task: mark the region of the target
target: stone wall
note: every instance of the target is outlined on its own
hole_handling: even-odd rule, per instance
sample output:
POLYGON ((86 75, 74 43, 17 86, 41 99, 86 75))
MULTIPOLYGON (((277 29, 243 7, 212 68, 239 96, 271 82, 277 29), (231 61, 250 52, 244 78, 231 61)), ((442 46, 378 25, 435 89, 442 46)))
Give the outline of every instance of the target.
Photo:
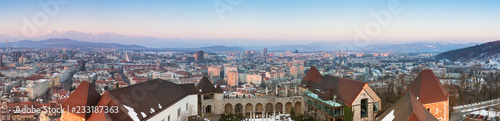
MULTIPOLYGON (((252 110, 252 112, 256 112, 257 105, 262 106, 263 110, 265 110, 267 104, 271 104, 273 110, 276 110, 276 106, 277 104, 281 104, 282 109, 280 110, 284 112, 286 108, 287 109, 286 105, 287 103, 291 103, 294 108, 297 104, 300 105, 300 109, 296 109, 296 114, 302 114, 305 108, 305 103, 303 103, 303 99, 304 100, 302 96, 282 97, 262 97, 240 98, 223 98, 222 94, 215 94, 214 99, 203 100, 204 107, 211 106, 212 108, 212 114, 223 114, 227 111, 226 110, 225 108, 227 104, 231 105, 231 111, 234 115, 235 111, 236 113, 235 109, 237 104, 241 104, 243 106, 242 109, 242 114, 249 113, 247 110, 252 110), (247 108, 248 103, 251 107, 252 108, 247 108)), ((262 112, 257 112, 259 113, 264 112, 264 113, 260 115, 265 115, 264 111, 260 111, 262 112)))
POLYGON ((431 103, 423 104, 425 108, 429 110, 429 112, 435 116, 438 120, 443 121, 449 121, 449 99, 445 101, 431 103))

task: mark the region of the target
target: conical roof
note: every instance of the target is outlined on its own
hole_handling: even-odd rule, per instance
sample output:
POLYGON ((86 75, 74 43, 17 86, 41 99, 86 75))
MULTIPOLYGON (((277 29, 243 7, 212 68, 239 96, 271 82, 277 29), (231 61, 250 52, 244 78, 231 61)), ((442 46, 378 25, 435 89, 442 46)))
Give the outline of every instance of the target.
POLYGON ((436 118, 428 111, 425 108, 416 98, 412 93, 406 93, 406 94, 396 101, 396 103, 380 115, 377 119, 377 121, 438 121, 438 119, 436 118))
MULTIPOLYGON (((82 81, 78 87, 72 92, 70 96, 62 105, 63 108, 69 107, 70 109, 74 107, 81 106, 93 106, 97 104, 101 96, 95 89, 95 87, 91 85, 88 81, 82 81)), ((91 115, 91 113, 73 113, 78 116, 86 119, 90 117, 91 115)))
POLYGON ((219 86, 221 85, 217 85, 217 86, 214 91, 216 93, 223 93, 223 91, 221 87, 219 86))
POLYGON ((214 93, 221 93, 223 92, 219 92, 222 91, 222 89, 218 90, 216 90, 216 88, 214 86, 207 77, 203 77, 200 81, 196 87, 197 90, 199 94, 214 93))
POLYGON ((414 96, 416 96, 419 101, 424 104, 442 101, 448 100, 449 96, 449 93, 439 80, 436 77, 432 71, 433 70, 423 70, 412 83, 408 88, 409 91, 412 92, 414 96))
POLYGON ((315 82, 319 83, 321 80, 320 76, 321 77, 322 76, 320 72, 313 66, 308 70, 308 71, 304 77, 303 78, 300 84, 298 85, 304 87, 308 87, 310 86, 310 82, 315 82))

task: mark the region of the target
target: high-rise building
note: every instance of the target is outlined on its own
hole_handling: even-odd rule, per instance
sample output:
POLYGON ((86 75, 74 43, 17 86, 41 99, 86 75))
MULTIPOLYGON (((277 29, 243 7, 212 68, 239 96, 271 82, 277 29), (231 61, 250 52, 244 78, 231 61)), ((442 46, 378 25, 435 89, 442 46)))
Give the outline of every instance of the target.
POLYGON ((21 57, 21 53, 19 52, 14 52, 14 62, 19 62, 19 58, 21 57))
POLYGON ((228 74, 228 72, 233 71, 238 71, 238 68, 234 66, 232 67, 225 67, 224 70, 224 76, 227 76, 228 74))
POLYGON ((267 56, 267 48, 264 48, 263 55, 263 56, 267 56))
POLYGON ((203 61, 204 59, 204 51, 200 50, 198 52, 194 54, 195 60, 198 61, 203 61))
POLYGON ((29 61, 28 58, 27 58, 23 56, 19 57, 18 63, 19 61, 24 67, 24 63, 25 63, 29 61))
POLYGON ((198 53, 195 53, 193 54, 194 60, 199 60, 198 57, 198 53))
POLYGON ((61 59, 66 60, 70 59, 68 57, 68 54, 64 53, 62 54, 60 54, 58 58, 61 59))
POLYGON ((299 69, 295 66, 291 66, 293 67, 290 67, 290 74, 293 78, 297 78, 299 73, 298 70, 299 69))
POLYGON ((304 65, 300 65, 298 68, 298 75, 303 75, 304 74, 305 66, 304 65))
POLYGON ((222 68, 215 66, 211 66, 209 67, 208 68, 208 73, 209 77, 211 77, 218 76, 216 77, 220 76, 220 69, 222 68))
POLYGON ((258 74, 247 74, 246 79, 247 83, 251 83, 250 82, 254 84, 261 84, 262 82, 262 76, 258 74))
POLYGON ((238 71, 229 71, 227 77, 227 83, 229 84, 226 84, 232 87, 237 87, 238 85, 238 71))

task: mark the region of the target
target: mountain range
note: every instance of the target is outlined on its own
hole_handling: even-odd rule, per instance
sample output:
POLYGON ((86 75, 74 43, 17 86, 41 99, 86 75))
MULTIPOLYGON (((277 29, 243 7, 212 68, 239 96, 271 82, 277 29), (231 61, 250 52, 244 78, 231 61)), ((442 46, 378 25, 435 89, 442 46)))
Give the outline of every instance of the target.
POLYGON ((291 45, 269 46, 251 47, 247 47, 247 49, 255 49, 268 48, 269 51, 291 51, 295 50, 304 51, 339 51, 343 50, 352 51, 364 51, 385 52, 431 52, 435 53, 447 51, 451 50, 470 46, 477 45, 477 43, 454 43, 432 42, 417 42, 400 44, 382 43, 376 43, 370 44, 366 46, 356 46, 355 44, 351 44, 346 42, 321 42, 317 43, 314 43, 302 45, 291 45))
MULTIPOLYGON (((51 38, 53 39, 41 40, 42 41, 23 40, 15 42, 12 42, 8 43, 8 47, 19 48, 50 48, 54 47, 65 48, 84 48, 82 49, 91 48, 107 48, 128 49, 146 49, 146 47, 137 45, 126 45, 114 43, 98 43, 81 41, 68 39, 63 39, 51 38)), ((5 43, 1 43, 0 46, 5 47, 5 43)))
POLYGON ((438 59, 448 59, 451 61, 461 61, 465 62, 467 61, 476 60, 487 61, 491 59, 498 59, 500 56, 500 39, 496 41, 489 42, 482 44, 468 47, 449 51, 441 53, 435 56, 437 60, 438 59))
MULTIPOLYGON (((342 50, 351 51, 366 51, 389 52, 431 52, 436 53, 477 45, 477 43, 455 43, 433 42, 416 42, 400 44, 386 43, 368 43, 367 46, 363 46, 357 45, 349 41, 341 41, 306 43, 279 42, 260 40, 247 40, 237 39, 215 40, 194 40, 172 39, 162 39, 153 37, 141 36, 125 35, 113 33, 87 33, 75 31, 60 31, 52 30, 43 35, 25 40, 14 42, 9 42, 9 46, 14 47, 51 47, 62 46, 66 47, 73 46, 71 42, 66 42, 61 40, 69 40, 81 42, 83 44, 76 44, 85 47, 102 47, 107 46, 119 48, 126 47, 130 47, 134 44, 133 48, 142 48, 175 49, 179 50, 192 49, 204 49, 216 51, 225 51, 229 50, 233 51, 246 50, 255 50, 260 51, 264 48, 268 48, 269 51, 292 51, 296 50, 303 51, 338 51, 342 50), (52 43, 48 43, 44 40, 50 40, 55 41, 54 38, 70 38, 68 39, 59 39, 60 44, 52 43), (99 45, 93 45, 89 43, 98 43, 99 45), (224 47, 218 50, 217 47, 224 47), (34 40, 42 40, 40 41, 32 41, 34 40)), ((6 39, 6 36, 0 36, 2 40, 6 39)), ((6 46, 4 42, 2 46, 6 46)))

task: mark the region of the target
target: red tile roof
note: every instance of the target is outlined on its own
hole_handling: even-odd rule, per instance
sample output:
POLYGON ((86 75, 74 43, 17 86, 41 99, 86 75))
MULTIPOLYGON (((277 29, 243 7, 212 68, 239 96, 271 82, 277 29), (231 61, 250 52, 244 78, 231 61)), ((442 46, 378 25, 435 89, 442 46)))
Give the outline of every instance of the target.
MULTIPOLYGON (((82 81, 82 83, 76 88, 74 92, 72 92, 70 96, 62 105, 62 107, 69 107, 70 109, 77 106, 93 106, 97 104, 101 96, 95 89, 95 87, 90 84, 90 83, 86 81, 82 81)), ((74 113, 74 114, 83 118, 87 119, 90 117, 91 113, 74 113)))
POLYGON ((313 65, 308 71, 304 77, 303 78, 300 84, 300 86, 306 87, 311 86, 307 83, 314 82, 320 83, 317 81, 321 81, 320 79, 322 75, 319 72, 313 65))
POLYGON ((377 119, 377 121, 385 120, 383 119, 386 118, 390 118, 391 120, 398 121, 438 121, 438 119, 436 118, 428 111, 425 108, 416 98, 413 94, 409 93, 407 93, 395 102, 396 103, 382 113, 377 119))
POLYGON ((407 91, 411 91, 418 99, 420 102, 424 104, 436 102, 448 100, 450 94, 449 93, 446 89, 436 77, 432 71, 433 70, 423 70, 412 83, 408 88, 407 91))

